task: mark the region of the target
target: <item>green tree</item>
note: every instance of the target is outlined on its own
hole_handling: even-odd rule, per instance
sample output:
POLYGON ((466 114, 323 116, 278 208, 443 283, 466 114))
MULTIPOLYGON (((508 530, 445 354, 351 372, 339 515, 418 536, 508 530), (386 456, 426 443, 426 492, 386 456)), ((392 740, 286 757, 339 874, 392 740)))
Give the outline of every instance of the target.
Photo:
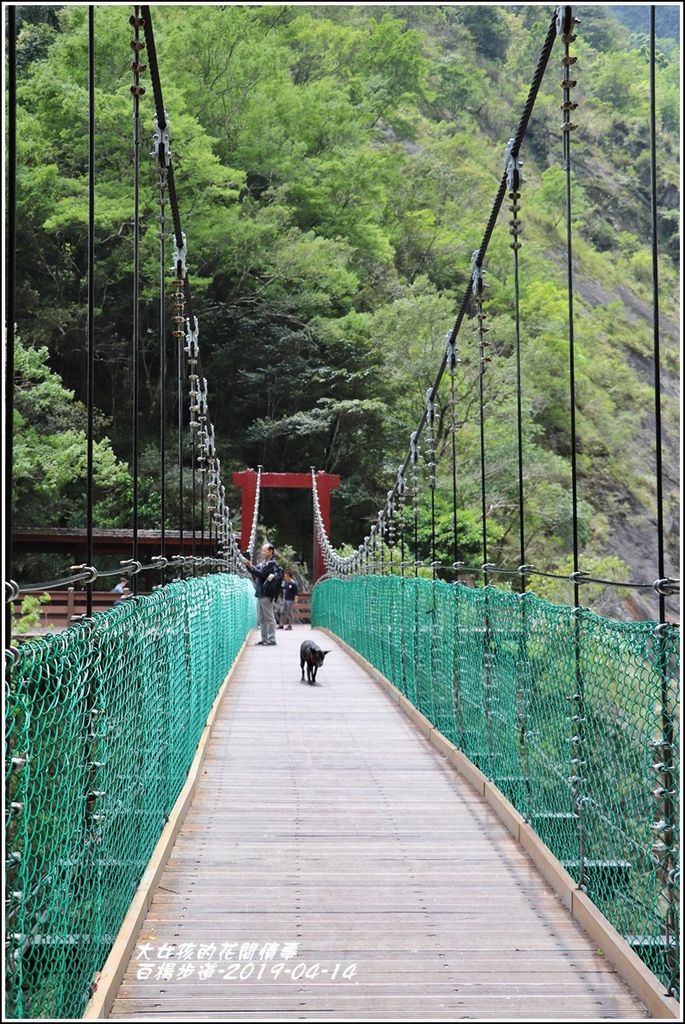
MULTIPOLYGON (((59 378, 48 366, 48 350, 44 347, 33 349, 17 341, 15 353, 14 469, 13 513, 15 526, 81 526, 84 521, 86 477, 86 458, 85 411, 82 405, 74 400, 74 393, 63 386, 59 378)), ((127 465, 116 458, 108 438, 103 437, 94 444, 95 523, 99 526, 128 525, 130 502, 130 478, 127 465)))
POLYGON ((509 27, 504 13, 495 6, 482 7, 476 6, 466 6, 459 9, 459 16, 461 21, 469 30, 479 51, 486 57, 492 60, 498 60, 504 58, 506 54, 510 36, 509 27))
MULTIPOLYGON (((334 501, 335 537, 357 542, 388 491, 435 374, 502 171, 503 148, 518 120, 550 16, 531 7, 159 6, 153 12, 194 300, 201 327, 202 365, 224 468, 330 468, 344 479, 334 501)), ((643 35, 631 35, 608 8, 578 27, 578 86, 572 166, 580 523, 587 553, 601 558, 626 505, 648 520, 651 512, 648 422, 640 414, 652 401, 645 360, 649 353, 647 64, 643 35)), ((60 403, 74 412, 83 398, 87 222, 86 8, 66 5, 58 9, 22 8, 19 129, 18 329, 36 350, 48 348, 50 368, 74 399, 60 403)), ((571 515, 569 500, 568 314, 563 231, 566 180, 560 164, 559 82, 551 72, 543 80, 524 147, 520 273, 526 523, 535 562, 556 565, 568 550, 571 515)), ((102 484, 97 484, 100 523, 129 522, 125 463, 131 452, 131 113, 128 14, 115 7, 97 8, 96 391, 102 484)), ((517 559, 516 411, 511 242, 506 208, 493 232, 488 256, 486 301, 491 359, 485 378, 488 528, 495 556, 504 563, 517 559)), ((659 228, 664 366, 669 374, 677 363, 679 184, 679 60, 673 44, 660 37, 657 91, 659 117, 659 228)), ((141 514, 146 525, 157 525, 159 409, 158 350, 159 213, 155 167, 142 161, 141 514)), ((21 513, 82 523, 83 420, 77 416, 45 438, 20 400, 21 432, 42 454, 38 481, 32 484, 36 452, 19 451, 22 495, 21 513)), ((460 332, 456 392, 460 511, 465 523, 481 521, 477 356, 470 310, 460 332)), ((283 543, 309 545, 310 507, 304 496, 285 497, 267 514, 283 543), (286 535, 306 520, 306 538, 286 535)), ((448 387, 439 393, 439 490, 450 493, 448 387)), ((178 514, 174 394, 169 387, 169 520, 178 514)), ((152 138, 150 89, 141 104, 144 144, 152 138)), ((176 373, 169 343, 169 385, 176 373)))

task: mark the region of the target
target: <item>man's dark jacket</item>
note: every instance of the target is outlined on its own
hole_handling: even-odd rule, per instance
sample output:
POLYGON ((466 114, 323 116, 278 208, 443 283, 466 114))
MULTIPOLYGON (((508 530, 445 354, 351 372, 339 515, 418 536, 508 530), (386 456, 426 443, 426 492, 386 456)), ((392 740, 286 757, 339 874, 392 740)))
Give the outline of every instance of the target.
POLYGON ((272 558, 264 562, 248 567, 249 571, 253 577, 255 588, 255 594, 257 598, 269 595, 263 595, 263 585, 269 575, 276 572, 277 568, 277 564, 276 559, 272 558))

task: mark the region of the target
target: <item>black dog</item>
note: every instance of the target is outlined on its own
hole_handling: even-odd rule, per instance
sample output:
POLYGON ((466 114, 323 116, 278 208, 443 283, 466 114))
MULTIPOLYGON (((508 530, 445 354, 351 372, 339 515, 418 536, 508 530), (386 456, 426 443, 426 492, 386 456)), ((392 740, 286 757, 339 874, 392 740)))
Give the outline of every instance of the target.
POLYGON ((308 639, 301 644, 300 653, 300 661, 302 674, 301 679, 304 680, 304 668, 306 663, 307 669, 307 680, 310 685, 315 685, 317 670, 322 666, 325 656, 331 651, 322 651, 316 643, 308 639))

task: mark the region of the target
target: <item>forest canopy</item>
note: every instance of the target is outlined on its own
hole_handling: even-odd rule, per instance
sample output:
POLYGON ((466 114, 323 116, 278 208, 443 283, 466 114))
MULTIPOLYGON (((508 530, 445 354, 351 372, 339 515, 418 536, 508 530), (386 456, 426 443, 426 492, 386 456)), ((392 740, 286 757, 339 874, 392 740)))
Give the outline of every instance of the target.
MULTIPOLYGON (((304 470, 313 465, 343 476, 333 515, 334 543, 359 543, 391 483, 434 376, 502 171, 505 144, 515 129, 552 9, 538 6, 247 6, 159 5, 152 8, 204 363, 223 467, 304 470)), ((645 27, 624 8, 588 7, 578 31, 573 146, 581 550, 592 559, 618 559, 628 573, 655 578, 649 215, 648 70, 645 27)), ((62 526, 79 522, 78 486, 86 469, 73 450, 83 435, 87 195, 86 7, 19 7, 18 324, 21 374, 31 374, 45 401, 17 405, 17 430, 22 439, 15 525, 62 526)), ((531 562, 551 568, 564 564, 570 548, 568 336, 564 254, 565 176, 561 168, 561 50, 554 50, 523 149, 521 291, 526 520, 531 562)), ((97 525, 130 525, 132 147, 128 8, 97 6, 96 389, 98 408, 97 525)), ((486 263, 490 357, 486 378, 488 528, 493 562, 517 563, 516 414, 512 261, 508 217, 502 213, 486 263)), ((658 206, 664 356, 668 542, 677 551, 677 381, 679 48, 671 24, 659 8, 658 68, 658 206)), ((156 170, 150 158, 142 170, 142 526, 158 526, 159 316, 159 208, 156 170)), ((467 321, 460 339, 457 397, 458 492, 467 558, 479 558, 479 429, 475 325, 467 321)), ((439 555, 450 561, 451 483, 448 392, 438 396, 439 555)), ((279 541, 306 550, 312 527, 304 494, 270 502, 263 513, 279 541)), ((141 104, 145 145, 152 139, 154 109, 149 82, 141 104)), ((169 526, 177 513, 177 474, 169 454, 169 526)), ((169 450, 173 454, 174 409, 169 407, 169 450)))

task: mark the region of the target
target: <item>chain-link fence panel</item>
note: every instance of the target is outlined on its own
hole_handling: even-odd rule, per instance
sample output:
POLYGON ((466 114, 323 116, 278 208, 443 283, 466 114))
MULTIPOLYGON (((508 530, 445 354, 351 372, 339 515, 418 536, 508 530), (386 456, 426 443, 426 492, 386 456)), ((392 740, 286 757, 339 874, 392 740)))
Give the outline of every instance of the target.
POLYGON ((433 724, 497 785, 617 930, 673 994, 678 994, 679 932, 679 629, 650 622, 622 623, 605 619, 587 610, 554 605, 535 596, 409 577, 360 575, 351 579, 328 579, 314 587, 313 624, 329 628, 356 649, 391 680, 433 724))
POLYGON ((94 975, 103 965, 168 816, 185 781, 214 698, 256 616, 251 582, 223 574, 170 583, 148 595, 131 599, 59 633, 28 642, 8 652, 6 703, 6 1009, 10 1017, 80 1017, 89 998, 94 975))

